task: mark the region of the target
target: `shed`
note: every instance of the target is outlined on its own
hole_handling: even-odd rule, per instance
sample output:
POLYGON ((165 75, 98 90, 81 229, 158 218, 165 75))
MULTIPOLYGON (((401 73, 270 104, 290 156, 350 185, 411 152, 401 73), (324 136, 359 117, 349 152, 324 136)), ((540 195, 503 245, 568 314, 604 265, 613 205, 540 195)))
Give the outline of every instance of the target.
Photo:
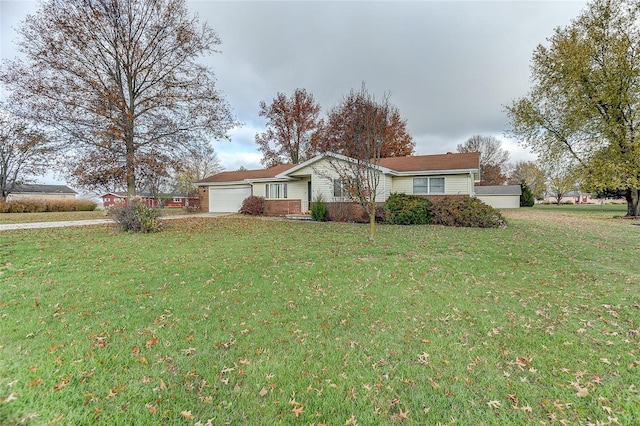
POLYGON ((511 208, 520 208, 520 197, 522 193, 520 185, 497 185, 493 186, 475 186, 475 196, 489 206, 500 209, 511 208))

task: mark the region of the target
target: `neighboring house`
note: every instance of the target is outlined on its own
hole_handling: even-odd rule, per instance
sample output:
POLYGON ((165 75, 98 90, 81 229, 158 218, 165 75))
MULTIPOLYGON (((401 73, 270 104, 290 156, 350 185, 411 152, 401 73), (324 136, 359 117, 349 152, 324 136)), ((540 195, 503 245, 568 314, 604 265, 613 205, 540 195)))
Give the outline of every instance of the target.
POLYGON ((169 197, 164 203, 164 207, 169 208, 200 208, 200 197, 196 194, 175 194, 167 196, 169 197))
MULTIPOLYGON (((592 200, 590 194, 586 194, 578 191, 569 191, 560 199, 560 204, 593 204, 597 201, 592 200)), ((557 204, 557 197, 550 194, 545 194, 544 203, 557 204)))
POLYGON ((475 186, 475 196, 489 206, 500 209, 509 208, 520 208, 521 185, 496 185, 494 186, 475 186))
POLYGON ((75 200, 77 192, 65 185, 52 185, 30 184, 23 184, 21 185, 17 185, 7 197, 7 201, 14 201, 22 199, 41 200, 53 200, 57 201, 62 200, 75 200))
MULTIPOLYGON (((215 212, 237 212, 240 208, 243 200, 252 195, 266 198, 267 215, 282 215, 308 212, 312 199, 321 194, 326 202, 351 202, 343 193, 336 174, 331 166, 330 161, 350 161, 351 159, 337 154, 329 153, 317 156, 301 164, 288 164, 260 170, 228 171, 216 174, 198 182, 202 211, 215 212)), ((393 192, 421 195, 431 198, 446 195, 475 196, 474 184, 479 181, 479 153, 448 153, 439 155, 429 155, 383 158, 380 162, 379 169, 382 174, 378 188, 377 201, 383 203, 393 192)))
MULTIPOLYGON (((114 206, 125 207, 127 203, 126 196, 127 198, 127 192, 109 192, 101 196, 104 209, 109 208, 114 206)), ((138 197, 141 198, 144 203, 151 208, 155 208, 158 207, 158 201, 154 197, 149 194, 138 194, 138 197)))
MULTIPOLYGON (((164 207, 176 208, 189 207, 200 208, 200 200, 197 194, 188 194, 166 195, 155 197, 149 193, 138 194, 138 195, 146 205, 152 208, 156 208, 160 206, 162 201, 164 200, 164 207)), ((107 208, 115 206, 126 206, 126 202, 127 192, 110 192, 101 196, 104 208, 107 208)))

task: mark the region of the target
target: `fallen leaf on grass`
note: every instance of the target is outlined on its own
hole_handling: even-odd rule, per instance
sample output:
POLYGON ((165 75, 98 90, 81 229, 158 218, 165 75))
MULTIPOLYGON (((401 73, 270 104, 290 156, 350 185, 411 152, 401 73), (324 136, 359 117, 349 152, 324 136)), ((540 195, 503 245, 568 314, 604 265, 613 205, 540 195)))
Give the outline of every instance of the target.
POLYGON ((57 384, 54 388, 54 391, 57 391, 67 386, 69 381, 69 377, 68 376, 64 378, 63 378, 61 382, 57 384))
POLYGON ((41 378, 38 378, 28 383, 27 384, 28 387, 37 386, 39 386, 41 384, 42 380, 41 378))
POLYGON ((578 393, 577 391, 577 396, 580 397, 585 397, 589 395, 589 392, 587 388, 579 388, 578 393))
POLYGON ((145 345, 147 347, 145 348, 150 348, 156 345, 158 341, 158 338, 155 336, 153 336, 152 339, 148 340, 145 345))
POLYGON ((190 347, 190 348, 182 350, 182 351, 186 356, 190 356, 194 354, 196 352, 196 348, 190 347))
POLYGON ((346 422, 345 425, 357 425, 357 421, 356 417, 352 415, 346 422))
POLYGON ((0 401, 5 402, 10 402, 17 399, 17 393, 11 393, 8 397, 0 399, 0 401))
POLYGON ((410 411, 410 410, 406 409, 408 410, 404 412, 401 410, 395 415, 396 418, 400 420, 408 419, 408 415, 410 411))
POLYGON ((304 412, 304 405, 299 405, 301 406, 296 407, 291 410, 294 414, 296 418, 298 418, 300 414, 304 412))
POLYGON ((498 400, 493 400, 488 402, 487 403, 487 404, 490 408, 495 409, 499 408, 501 406, 501 402, 498 400))
POLYGON ((185 418, 190 420, 194 418, 195 417, 191 412, 190 410, 188 411, 185 410, 180 413, 181 416, 185 418))

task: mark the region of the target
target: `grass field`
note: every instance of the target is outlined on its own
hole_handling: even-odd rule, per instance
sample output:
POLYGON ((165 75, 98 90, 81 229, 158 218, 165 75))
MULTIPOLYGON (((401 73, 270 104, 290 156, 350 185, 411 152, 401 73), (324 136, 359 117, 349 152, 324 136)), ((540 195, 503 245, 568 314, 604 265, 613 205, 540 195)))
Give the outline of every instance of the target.
POLYGON ((184 424, 303 425, 446 424, 474 425, 543 424, 640 424, 640 275, 638 268, 640 229, 633 221, 611 217, 624 214, 626 206, 594 210, 538 208, 507 212, 509 228, 493 230, 455 228, 378 226, 375 246, 366 242, 366 225, 302 222, 234 217, 169 221, 163 233, 147 235, 119 234, 109 226, 1 232, 0 241, 0 424, 184 424))
MULTIPOLYGON (((0 213, 0 224, 32 223, 41 222, 68 221, 99 219, 104 219, 108 216, 104 210, 97 210, 93 211, 54 212, 30 213, 0 213)), ((183 209, 175 208, 167 208, 162 210, 162 216, 172 216, 192 213, 183 209)))

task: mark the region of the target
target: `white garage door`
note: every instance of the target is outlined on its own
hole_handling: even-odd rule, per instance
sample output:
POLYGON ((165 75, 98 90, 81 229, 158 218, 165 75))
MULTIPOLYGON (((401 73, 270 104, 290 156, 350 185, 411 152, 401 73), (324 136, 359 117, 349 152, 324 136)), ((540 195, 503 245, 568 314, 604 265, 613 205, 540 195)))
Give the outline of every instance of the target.
POLYGON ((209 212, 237 212, 240 210, 243 200, 251 195, 251 186, 245 187, 221 188, 209 187, 209 212))

